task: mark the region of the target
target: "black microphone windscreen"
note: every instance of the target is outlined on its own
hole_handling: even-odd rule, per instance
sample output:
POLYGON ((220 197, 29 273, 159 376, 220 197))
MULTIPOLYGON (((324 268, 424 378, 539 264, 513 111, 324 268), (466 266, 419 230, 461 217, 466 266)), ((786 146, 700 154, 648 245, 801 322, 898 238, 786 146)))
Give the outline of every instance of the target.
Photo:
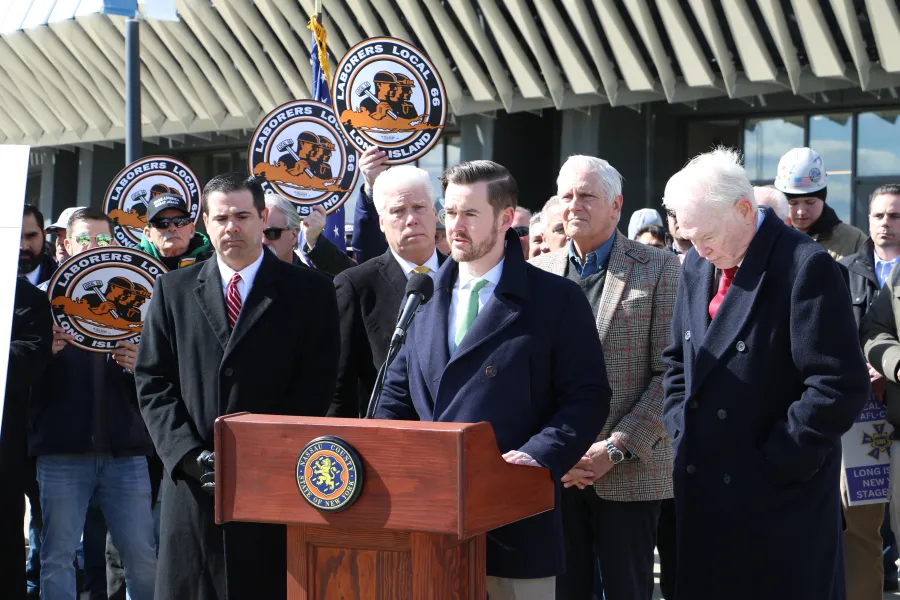
POLYGON ((434 290, 434 284, 433 280, 429 275, 421 273, 415 273, 409 278, 405 291, 405 296, 407 297, 412 294, 419 295, 422 299, 422 304, 427 303, 432 297, 434 290))

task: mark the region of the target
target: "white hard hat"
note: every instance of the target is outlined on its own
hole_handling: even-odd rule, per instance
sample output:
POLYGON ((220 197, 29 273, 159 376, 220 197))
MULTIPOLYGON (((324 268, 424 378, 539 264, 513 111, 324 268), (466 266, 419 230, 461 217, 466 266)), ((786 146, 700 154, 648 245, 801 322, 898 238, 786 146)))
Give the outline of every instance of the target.
POLYGON ((821 156, 810 148, 804 147, 802 148, 794 148, 782 156, 778 164, 777 173, 774 183, 776 189, 784 193, 794 195, 810 195, 821 190, 827 186, 827 176, 821 156))

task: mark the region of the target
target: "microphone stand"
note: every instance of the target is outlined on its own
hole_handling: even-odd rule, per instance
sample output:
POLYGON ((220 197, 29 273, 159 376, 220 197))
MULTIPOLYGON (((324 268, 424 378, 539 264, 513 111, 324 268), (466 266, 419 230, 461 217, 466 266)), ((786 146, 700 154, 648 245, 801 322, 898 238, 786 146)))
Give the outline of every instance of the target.
POLYGON ((377 409, 385 379, 387 370, 398 354, 405 340, 405 332, 403 335, 395 338, 390 345, 387 358, 380 368, 376 380, 367 408, 365 418, 373 418, 377 409))

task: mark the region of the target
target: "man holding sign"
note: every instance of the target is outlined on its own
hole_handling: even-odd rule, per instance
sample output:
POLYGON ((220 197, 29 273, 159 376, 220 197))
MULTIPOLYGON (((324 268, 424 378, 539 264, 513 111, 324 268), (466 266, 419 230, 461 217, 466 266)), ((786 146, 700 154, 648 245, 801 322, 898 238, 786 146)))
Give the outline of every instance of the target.
MULTIPOLYGON (((41 597, 47 600, 75 600, 75 574, 73 559, 82 534, 85 515, 92 497, 100 507, 111 535, 123 557, 127 590, 133 600, 153 599, 156 565, 156 550, 150 504, 151 492, 147 461, 153 446, 138 409, 133 374, 136 345, 124 341, 112 354, 92 352, 67 344, 75 337, 54 326, 52 350, 53 356, 48 373, 29 407, 29 452, 36 458, 43 522, 41 556, 41 597)), ((68 221, 65 248, 73 256, 94 248, 115 245, 111 223, 106 215, 93 209, 79 209, 68 221)))

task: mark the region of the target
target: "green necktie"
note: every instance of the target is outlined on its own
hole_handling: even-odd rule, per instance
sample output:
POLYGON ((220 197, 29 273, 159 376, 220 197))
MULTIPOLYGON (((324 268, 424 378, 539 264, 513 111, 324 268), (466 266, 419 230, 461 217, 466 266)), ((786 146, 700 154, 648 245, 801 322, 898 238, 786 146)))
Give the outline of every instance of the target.
POLYGON ((458 323, 455 338, 455 346, 458 347, 476 318, 478 314, 479 298, 479 292, 490 282, 485 279, 477 279, 473 285, 469 296, 468 303, 466 308, 465 317, 462 322, 458 323))

